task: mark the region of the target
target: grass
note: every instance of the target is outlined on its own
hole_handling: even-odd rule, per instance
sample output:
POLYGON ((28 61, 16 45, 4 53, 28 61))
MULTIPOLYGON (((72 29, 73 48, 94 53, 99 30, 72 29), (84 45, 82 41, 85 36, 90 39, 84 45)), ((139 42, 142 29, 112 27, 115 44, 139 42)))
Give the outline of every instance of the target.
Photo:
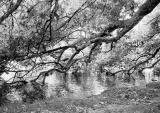
POLYGON ((49 98, 45 100, 38 100, 31 104, 27 103, 9 103, 4 106, 0 106, 0 113, 160 113, 160 90, 151 88, 140 89, 136 87, 131 87, 133 88, 113 88, 104 92, 101 94, 96 96, 92 96, 87 98, 82 99, 62 98, 55 97, 49 98))

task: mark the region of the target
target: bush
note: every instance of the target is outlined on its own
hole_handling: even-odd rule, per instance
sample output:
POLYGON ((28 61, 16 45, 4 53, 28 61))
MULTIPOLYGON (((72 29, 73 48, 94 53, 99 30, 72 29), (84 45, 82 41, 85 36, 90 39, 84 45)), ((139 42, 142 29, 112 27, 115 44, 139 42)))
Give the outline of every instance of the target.
POLYGON ((154 75, 159 77, 160 75, 160 67, 155 67, 154 70, 154 75))
POLYGON ((4 83, 1 83, 0 88, 0 106, 5 104, 5 103, 9 101, 7 98, 7 94, 10 92, 10 88, 8 84, 6 82, 2 81, 0 81, 1 82, 2 82, 4 83))
POLYGON ((45 91, 46 88, 40 84, 36 82, 34 82, 30 84, 29 85, 26 89, 26 86, 23 90, 22 88, 22 94, 21 92, 23 102, 32 103, 36 100, 42 100, 46 98, 45 91))

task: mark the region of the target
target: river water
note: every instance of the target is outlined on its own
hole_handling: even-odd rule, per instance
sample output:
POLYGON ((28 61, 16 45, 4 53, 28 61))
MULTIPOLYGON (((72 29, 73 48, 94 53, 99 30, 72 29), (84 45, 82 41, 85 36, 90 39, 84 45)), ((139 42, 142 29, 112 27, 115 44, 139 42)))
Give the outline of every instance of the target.
POLYGON ((69 92, 65 91, 63 87, 60 86, 62 86, 62 82, 59 77, 57 80, 56 76, 51 76, 45 80, 52 81, 47 83, 49 83, 49 87, 47 92, 47 96, 49 97, 51 96, 55 96, 71 98, 82 98, 89 97, 89 96, 101 94, 102 92, 108 89, 115 87, 117 88, 122 87, 132 87, 136 86, 138 87, 145 88, 146 86, 146 80, 142 79, 144 80, 135 79, 137 80, 133 83, 135 84, 130 83, 126 83, 120 80, 115 80, 112 78, 106 79, 108 78, 102 78, 102 80, 99 80, 97 76, 88 76, 88 77, 83 79, 82 83, 80 84, 74 83, 76 82, 69 81, 68 86, 71 92, 69 92), (86 82, 83 82, 84 81, 86 82))
POLYGON ((78 84, 74 82, 69 81, 68 86, 71 92, 68 92, 64 90, 65 89, 61 87, 62 83, 61 81, 54 76, 55 77, 51 76, 53 77, 50 76, 50 77, 45 80, 52 81, 47 83, 50 83, 48 84, 49 88, 48 87, 47 95, 48 97, 53 96, 63 96, 69 98, 80 98, 89 97, 89 96, 101 94, 101 93, 111 87, 115 86, 117 85, 107 85, 109 84, 105 81, 99 81, 97 77, 98 76, 90 76, 84 79, 87 79, 83 81, 86 81, 81 83, 82 84, 78 84))
POLYGON ((90 70, 83 74, 80 80, 80 82, 81 83, 77 84, 74 79, 73 81, 71 76, 69 76, 68 81, 68 86, 71 91, 72 92, 69 92, 65 91, 63 87, 61 87, 63 83, 63 75, 58 74, 54 74, 45 79, 47 84, 48 82, 49 87, 47 93, 47 95, 48 97, 53 96, 62 96, 72 98, 82 98, 100 94, 104 91, 113 87, 119 88, 120 87, 132 87, 136 86, 141 88, 145 88, 147 83, 154 82, 152 81, 154 78, 154 81, 160 81, 160 76, 154 76, 153 71, 154 70, 145 70, 143 80, 136 72, 134 76, 135 80, 134 83, 127 83, 122 80, 122 78, 118 78, 123 75, 119 75, 115 78, 114 78, 111 76, 107 77, 106 74, 101 73, 99 77, 98 75, 99 75, 97 70, 93 69, 94 70, 90 69, 90 70), (87 72, 91 71, 90 72, 90 73, 87 72))

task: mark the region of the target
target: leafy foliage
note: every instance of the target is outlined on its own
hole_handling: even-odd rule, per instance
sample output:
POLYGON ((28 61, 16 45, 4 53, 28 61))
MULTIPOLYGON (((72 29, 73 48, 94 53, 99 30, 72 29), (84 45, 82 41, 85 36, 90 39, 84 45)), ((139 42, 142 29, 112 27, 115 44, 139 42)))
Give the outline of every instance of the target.
POLYGON ((159 77, 160 75, 160 68, 158 67, 157 66, 154 70, 154 75, 159 77))
POLYGON ((21 92, 22 100, 25 102, 32 103, 37 100, 42 100, 46 98, 45 91, 45 87, 40 85, 41 84, 36 83, 32 83, 31 86, 29 84, 28 88, 21 89, 22 91, 21 90, 22 94, 21 92))
MULTIPOLYGON (((10 91, 10 89, 9 84, 8 86, 5 82, 1 84, 0 87, 0 106, 3 105, 7 102, 9 102, 8 98, 7 100, 7 95, 10 91)), ((1 82, 2 82, 2 81, 1 80, 1 82)))
MULTIPOLYGON (((151 22, 150 31, 147 35, 142 37, 135 34, 138 37, 132 37, 131 33, 134 31, 134 27, 141 21, 143 17, 152 12, 155 7, 159 4, 159 0, 146 0, 143 5, 139 5, 133 0, 98 0, 68 1, 64 0, 62 1, 58 0, 40 1, 39 0, 31 1, 26 0, 22 2, 22 0, 12 1, 0 1, 1 8, 4 14, 1 14, 0 21, 1 28, 0 32, 3 41, 3 45, 0 49, 0 74, 8 73, 7 74, 13 73, 14 75, 11 79, 12 83, 19 81, 35 81, 42 78, 45 83, 45 78, 55 71, 57 71, 63 74, 65 78, 67 78, 68 71, 73 67, 76 62, 85 61, 86 65, 91 66, 88 68, 92 68, 92 64, 96 63, 103 64, 115 74, 122 71, 126 72, 129 74, 140 67, 141 68, 145 68, 147 64, 152 67, 158 63, 160 46, 159 48, 159 18, 158 16, 151 22), (102 43, 109 45, 105 52, 101 50, 102 43)), ((42 88, 35 84, 34 91, 29 93, 24 91, 26 101, 28 97, 32 101, 39 98, 44 98, 44 94, 42 88), (38 94, 37 98, 33 97, 38 94)), ((95 72, 99 68, 93 66, 95 72)), ((63 81, 67 83, 66 79, 63 81)))

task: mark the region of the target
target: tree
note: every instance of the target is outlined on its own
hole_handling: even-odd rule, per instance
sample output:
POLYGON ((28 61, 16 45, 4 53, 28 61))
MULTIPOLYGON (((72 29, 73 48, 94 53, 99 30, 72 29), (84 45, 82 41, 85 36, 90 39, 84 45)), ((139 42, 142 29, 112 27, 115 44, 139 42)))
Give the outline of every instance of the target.
POLYGON ((145 68, 147 65, 152 66, 156 65, 160 61, 158 57, 160 48, 159 45, 159 39, 155 37, 159 34, 159 15, 151 21, 151 31, 148 36, 140 38, 136 41, 133 41, 128 33, 147 15, 151 13, 158 5, 160 1, 158 0, 147 0, 141 5, 132 0, 89 0, 77 1, 77 7, 68 5, 73 1, 47 0, 35 0, 34 2, 29 0, 24 1, 20 0, 15 1, 11 0, 1 1, 2 9, 5 14, 1 14, 0 21, 2 46, 0 53, 0 68, 1 74, 6 73, 13 72, 14 74, 11 84, 19 82, 23 82, 25 77, 32 76, 31 81, 35 81, 42 77, 43 77, 43 82, 48 75, 54 71, 64 74, 64 81, 66 81, 67 73, 74 64, 84 59, 88 63, 97 59, 97 55, 101 54, 100 47, 103 42, 111 48, 103 55, 109 54, 109 57, 106 57, 105 64, 110 68, 114 68, 119 69, 111 73, 116 74, 123 71, 129 74, 133 73, 137 68, 145 68), (32 75, 33 72, 38 74, 35 76, 32 75), (136 57, 131 58, 131 56, 135 55, 136 57), (138 51, 139 49, 143 50, 142 52, 138 51), (66 55, 69 50, 70 54, 66 55), (85 53, 83 56, 80 54, 85 53))

